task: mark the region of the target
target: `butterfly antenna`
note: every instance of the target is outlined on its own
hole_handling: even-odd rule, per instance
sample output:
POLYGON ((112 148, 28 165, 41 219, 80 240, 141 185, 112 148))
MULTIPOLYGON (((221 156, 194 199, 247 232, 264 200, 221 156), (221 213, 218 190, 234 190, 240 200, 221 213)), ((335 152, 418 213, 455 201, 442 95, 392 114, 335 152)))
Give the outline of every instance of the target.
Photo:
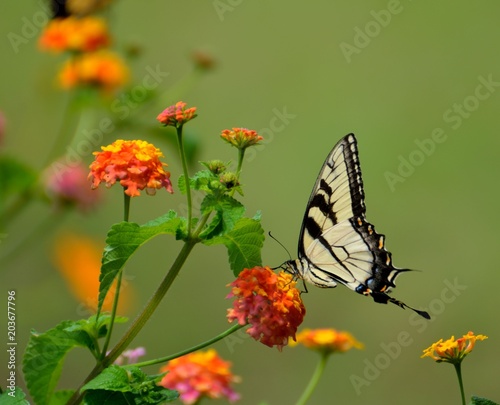
POLYGON ((276 238, 271 234, 271 231, 269 231, 268 234, 271 238, 277 242, 287 253, 289 257, 290 260, 292 260, 291 254, 290 253, 286 247, 276 238))

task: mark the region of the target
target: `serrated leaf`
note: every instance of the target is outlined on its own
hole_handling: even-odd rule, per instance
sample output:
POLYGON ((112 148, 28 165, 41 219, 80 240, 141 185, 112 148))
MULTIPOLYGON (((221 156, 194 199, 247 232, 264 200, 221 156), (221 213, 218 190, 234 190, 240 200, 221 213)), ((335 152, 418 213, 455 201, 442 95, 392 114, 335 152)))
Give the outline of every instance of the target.
POLYGON ((94 379, 82 387, 82 391, 87 391, 85 398, 86 402, 90 404, 100 404, 104 403, 111 404, 122 404, 125 397, 130 403, 145 404, 157 404, 166 402, 170 402, 178 397, 178 393, 167 389, 158 385, 164 374, 149 376, 143 372, 140 368, 133 366, 122 367, 113 365, 106 369, 94 379), (113 402, 121 399, 122 402, 113 402))
POLYGON ((259 221, 248 218, 242 218, 237 221, 232 230, 224 235, 215 237, 211 239, 204 240, 203 243, 209 245, 224 244, 228 250, 228 256, 231 269, 236 277, 244 268, 251 268, 262 264, 261 255, 261 251, 264 240, 264 232, 259 221))
POLYGON ((105 298, 114 280, 125 264, 139 247, 154 237, 161 234, 178 234, 182 221, 173 210, 170 212, 141 226, 135 223, 129 222, 123 222, 113 225, 107 236, 106 242, 107 244, 104 250, 101 267, 97 314, 99 315, 105 298))
POLYGON ((15 391, 11 391, 7 387, 6 391, 1 394, 0 395, 0 405, 30 405, 28 401, 25 399, 26 395, 25 394, 19 387, 15 387, 15 391))
POLYGON ((42 333, 32 332, 23 360, 23 370, 29 392, 34 399, 37 405, 44 405, 49 404, 61 372, 63 362, 65 357, 70 350, 76 347, 91 347, 93 343, 86 332, 79 328, 69 331, 68 329, 73 327, 82 321, 63 321, 54 328, 42 333))
POLYGON ((472 396, 471 399, 472 401, 470 405, 498 405, 497 403, 492 401, 488 399, 475 396, 472 396))
MULTIPOLYGON (((211 191, 211 182, 215 180, 217 182, 219 181, 217 176, 216 176, 207 170, 203 170, 198 172, 193 175, 195 176, 190 177, 189 181, 190 189, 193 190, 211 191)), ((181 175, 178 180, 178 184, 177 185, 179 190, 182 194, 186 194, 186 187, 184 175, 181 175)))
POLYGON ((126 370, 122 367, 111 365, 111 366, 103 370, 99 375, 89 382, 82 387, 82 391, 91 390, 98 390, 96 389, 104 390, 126 392, 132 391, 130 386, 129 377, 126 370))

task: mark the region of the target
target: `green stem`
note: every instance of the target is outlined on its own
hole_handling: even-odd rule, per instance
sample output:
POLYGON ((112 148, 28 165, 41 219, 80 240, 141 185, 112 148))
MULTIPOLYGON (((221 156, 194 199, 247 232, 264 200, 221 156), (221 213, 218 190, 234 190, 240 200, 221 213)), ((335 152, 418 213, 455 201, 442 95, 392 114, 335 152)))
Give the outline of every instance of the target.
MULTIPOLYGON (((119 300, 119 296, 121 285, 122 278, 123 274, 123 269, 121 269, 118 275, 113 302, 113 304, 110 321, 109 328, 107 333, 105 342, 100 355, 101 361, 106 355, 107 349, 108 349, 113 329, 119 300)), ((131 197, 124 193, 124 221, 127 222, 129 221, 130 204, 131 197)))
POLYGON ((72 405, 79 404, 84 396, 79 392, 83 385, 94 378, 113 362, 128 346, 144 326, 155 310, 169 289, 189 255, 191 251, 198 241, 195 239, 187 239, 169 271, 153 295, 150 299, 141 313, 137 317, 126 333, 106 357, 98 364, 94 368, 87 377, 68 402, 67 405, 72 405))
POLYGON ((171 355, 151 360, 133 364, 130 364, 137 367, 143 367, 163 363, 167 362, 171 360, 188 354, 204 348, 213 344, 219 341, 242 328, 247 325, 241 325, 237 324, 228 329, 220 334, 208 340, 190 348, 184 350, 171 355))
POLYGON ((188 239, 191 235, 191 231, 192 209, 192 202, 189 177, 187 162, 185 155, 183 140, 182 134, 182 130, 183 126, 181 125, 178 127, 176 127, 178 144, 179 152, 181 158, 186 191, 188 210, 187 227, 188 239))
POLYGON ((318 383, 322 375, 326 365, 330 353, 322 353, 320 360, 317 365, 313 375, 302 395, 295 405, 305 405, 310 398, 318 383))
MULTIPOLYGON (((242 166, 246 148, 241 148, 243 149, 238 149, 238 160, 236 173, 237 181, 239 182, 241 171, 242 166)), ((228 195, 233 196, 236 190, 236 188, 233 188, 228 195)))
POLYGON ((239 181, 241 170, 245 153, 246 148, 241 148, 243 149, 238 149, 238 161, 236 175, 239 181))
POLYGON ((105 342, 102 349, 100 357, 101 361, 106 355, 107 349, 108 349, 113 329, 118 305, 120 288, 123 274, 123 268, 118 274, 116 287, 113 301, 113 305, 110 320, 109 328, 107 333, 105 342))
POLYGON ((454 365, 457 375, 459 383, 460 390, 462 399, 462 404, 465 405, 466 405, 466 402, 464 390, 462 377, 461 370, 461 362, 457 363, 454 363, 454 365))

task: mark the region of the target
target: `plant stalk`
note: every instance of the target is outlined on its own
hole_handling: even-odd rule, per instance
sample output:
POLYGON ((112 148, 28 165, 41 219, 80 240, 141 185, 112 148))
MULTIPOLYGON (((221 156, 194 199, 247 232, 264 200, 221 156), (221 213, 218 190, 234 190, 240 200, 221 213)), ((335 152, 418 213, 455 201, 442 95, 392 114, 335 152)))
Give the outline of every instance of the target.
POLYGON ((213 344, 219 341, 242 328, 247 325, 241 325, 237 324, 218 335, 208 340, 190 348, 184 350, 171 355, 138 363, 132 364, 130 365, 138 367, 143 367, 163 363, 167 362, 171 360, 188 354, 204 348, 213 344))
POLYGON ((178 144, 179 154, 181 158, 184 178, 185 182, 188 209, 187 228, 188 238, 190 238, 191 234, 192 210, 192 200, 190 186, 190 182, 187 164, 187 160, 186 160, 183 142, 182 130, 183 126, 181 125, 178 127, 176 127, 178 144))
POLYGON ((465 396, 463 382, 461 371, 461 362, 457 363, 454 363, 454 365, 459 383, 460 390, 461 394, 462 401, 462 405, 466 405, 466 401, 465 396))
POLYGON ((324 371, 330 353, 321 353, 320 361, 319 361, 313 374, 306 388, 299 399, 296 403, 296 405, 305 405, 310 398, 316 387, 324 371))

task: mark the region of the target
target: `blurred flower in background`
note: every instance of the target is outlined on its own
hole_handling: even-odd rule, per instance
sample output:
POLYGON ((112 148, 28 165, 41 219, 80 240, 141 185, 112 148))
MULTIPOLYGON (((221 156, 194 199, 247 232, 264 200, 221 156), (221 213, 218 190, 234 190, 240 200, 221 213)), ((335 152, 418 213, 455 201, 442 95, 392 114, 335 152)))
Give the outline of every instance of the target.
POLYGON ((214 349, 203 352, 199 351, 169 361, 167 365, 161 368, 161 372, 168 372, 159 384, 169 389, 176 390, 179 392, 181 401, 185 404, 193 404, 198 403, 203 397, 214 399, 226 398, 231 402, 237 401, 240 397, 231 387, 231 384, 241 381, 239 377, 232 374, 230 368, 232 363, 222 360, 214 349))
POLYGON ((118 55, 110 51, 101 50, 96 52, 82 54, 65 62, 59 74, 59 81, 62 87, 66 89, 82 86, 92 86, 110 92, 122 86, 127 83, 129 76, 129 69, 118 55))
POLYGON ((57 18, 50 21, 44 29, 39 39, 39 46, 41 50, 53 52, 57 53, 66 51, 77 52, 89 52, 94 51, 100 48, 109 46, 111 41, 106 22, 102 18, 92 17, 79 18, 75 17, 68 17, 66 18, 57 18))
POLYGON ((99 11, 110 4, 114 0, 66 0, 65 5, 66 11, 70 14, 82 16, 90 14, 99 11))
POLYGON ((324 328, 322 329, 304 329, 299 333, 297 335, 296 342, 291 342, 290 346, 294 346, 301 344, 312 350, 327 354, 339 352, 343 353, 354 348, 361 349, 365 346, 355 339, 350 333, 328 328, 324 328))
POLYGON ((213 69, 216 63, 213 57, 209 54, 202 51, 195 51, 192 55, 192 59, 194 62, 196 67, 202 70, 208 70, 206 71, 213 69))
POLYGON ((146 351, 144 347, 137 347, 137 348, 124 351, 114 362, 114 364, 119 365, 124 365, 137 363, 139 358, 145 355, 146 351))
MULTIPOLYGON (((77 300, 81 302, 92 311, 96 310, 98 301, 99 279, 101 264, 101 258, 104 246, 89 237, 80 234, 72 233, 67 233, 58 237, 55 242, 53 259, 57 269, 65 280, 70 290, 77 300)), ((123 315, 130 306, 134 298, 135 294, 132 285, 122 280, 120 292, 120 299, 118 305, 118 312, 123 315)), ((112 307, 115 289, 113 285, 105 299, 103 306, 103 311, 110 311, 112 307)))
POLYGON ((74 206, 79 210, 86 213, 97 206, 101 199, 102 193, 91 189, 88 182, 88 170, 81 164, 73 166, 61 165, 53 164, 46 172, 44 178, 44 182, 46 193, 53 202, 56 207, 74 206))

